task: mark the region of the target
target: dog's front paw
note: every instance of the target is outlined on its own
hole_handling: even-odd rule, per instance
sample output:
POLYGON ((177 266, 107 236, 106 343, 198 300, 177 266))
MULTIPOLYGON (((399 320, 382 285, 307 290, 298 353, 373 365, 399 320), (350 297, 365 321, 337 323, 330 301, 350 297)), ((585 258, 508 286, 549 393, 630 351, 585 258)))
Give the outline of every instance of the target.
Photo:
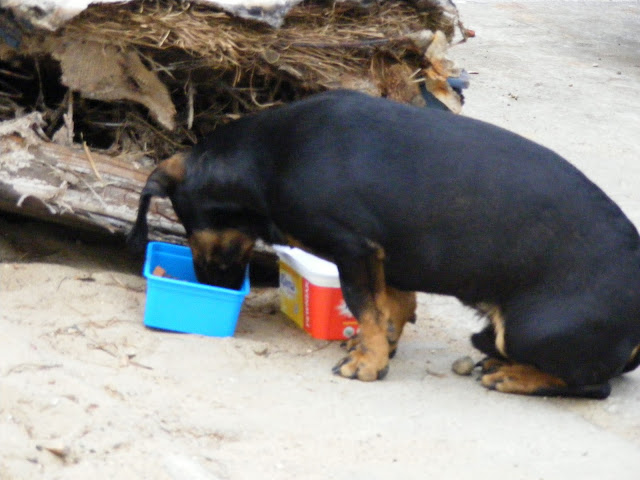
POLYGON ((341 343, 341 347, 345 349, 346 349, 346 351, 350 353, 350 352, 355 351, 360 343, 360 336, 358 335, 351 336, 353 337, 347 339, 341 343))
POLYGON ((364 381, 373 381, 381 379, 385 377, 388 371, 389 357, 390 352, 388 339, 383 329, 369 329, 363 328, 358 335, 350 339, 346 343, 348 355, 337 364, 333 369, 333 373, 351 379, 358 379, 364 381))
MULTIPOLYGON (((341 347, 345 349, 350 353, 357 350, 361 342, 361 336, 358 334, 348 339, 341 343, 341 347)), ((394 358, 397 350, 398 342, 397 340, 393 341, 390 339, 388 339, 389 348, 388 359, 394 358)), ((348 358, 348 357, 344 359, 345 362, 348 358)))
POLYGON ((366 358, 371 356, 356 350, 340 361, 337 365, 333 367, 333 373, 351 379, 358 379, 362 381, 372 381, 384 379, 389 370, 388 361, 383 365, 374 358, 366 358))

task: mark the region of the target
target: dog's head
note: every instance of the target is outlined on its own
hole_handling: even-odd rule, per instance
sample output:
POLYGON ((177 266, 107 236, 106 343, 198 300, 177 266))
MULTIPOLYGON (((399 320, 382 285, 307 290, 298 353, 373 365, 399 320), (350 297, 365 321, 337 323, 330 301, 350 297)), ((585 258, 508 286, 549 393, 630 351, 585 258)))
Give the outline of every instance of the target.
POLYGON ((129 247, 141 253, 146 246, 148 233, 147 214, 152 197, 169 197, 176 213, 184 227, 193 256, 194 268, 198 282, 228 288, 239 289, 243 283, 245 271, 257 236, 255 230, 260 221, 259 216, 242 204, 251 201, 252 195, 239 185, 251 184, 251 180, 243 180, 236 168, 205 161, 207 154, 199 158, 178 154, 160 163, 150 175, 141 194, 136 222, 127 239, 129 247), (230 177, 235 181, 230 183, 230 177))

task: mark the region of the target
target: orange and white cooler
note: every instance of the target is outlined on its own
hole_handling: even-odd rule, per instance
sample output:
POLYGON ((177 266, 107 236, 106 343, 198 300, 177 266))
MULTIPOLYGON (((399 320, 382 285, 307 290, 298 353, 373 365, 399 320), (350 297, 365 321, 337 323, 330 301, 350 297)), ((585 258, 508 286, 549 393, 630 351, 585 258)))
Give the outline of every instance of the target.
POLYGON ((348 309, 341 292, 338 271, 336 265, 297 248, 282 246, 275 246, 279 259, 279 287, 281 311, 312 336, 318 339, 333 340, 342 340, 350 338, 357 333, 358 327, 357 321, 348 309))

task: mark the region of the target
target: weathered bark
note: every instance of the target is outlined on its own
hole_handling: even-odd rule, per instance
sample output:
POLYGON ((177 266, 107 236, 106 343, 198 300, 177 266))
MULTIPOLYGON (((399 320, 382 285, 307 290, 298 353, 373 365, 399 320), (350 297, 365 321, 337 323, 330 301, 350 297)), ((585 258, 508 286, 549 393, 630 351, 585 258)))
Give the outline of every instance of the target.
MULTIPOLYGON (((48 141, 38 134, 43 121, 37 112, 17 119, 0 123, 0 210, 26 215, 74 226, 125 234, 131 227, 135 219, 139 194, 152 167, 139 166, 132 158, 117 158, 84 149, 77 145, 65 146, 48 141)), ((167 200, 157 199, 153 203, 148 216, 151 238, 176 243, 182 243, 184 231, 167 200)))

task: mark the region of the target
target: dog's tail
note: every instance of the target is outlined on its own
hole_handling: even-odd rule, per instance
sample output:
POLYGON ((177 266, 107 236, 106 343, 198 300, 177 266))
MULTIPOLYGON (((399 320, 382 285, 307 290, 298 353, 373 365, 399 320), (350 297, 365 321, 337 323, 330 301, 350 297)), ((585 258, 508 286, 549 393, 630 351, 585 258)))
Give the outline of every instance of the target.
POLYGON ((127 245, 133 252, 142 253, 146 247, 148 239, 147 213, 150 205, 151 199, 153 196, 164 198, 171 194, 176 185, 184 179, 185 173, 185 154, 181 153, 173 156, 165 160, 158 165, 149 176, 140 196, 139 204, 136 221, 132 229, 127 236, 127 245))

